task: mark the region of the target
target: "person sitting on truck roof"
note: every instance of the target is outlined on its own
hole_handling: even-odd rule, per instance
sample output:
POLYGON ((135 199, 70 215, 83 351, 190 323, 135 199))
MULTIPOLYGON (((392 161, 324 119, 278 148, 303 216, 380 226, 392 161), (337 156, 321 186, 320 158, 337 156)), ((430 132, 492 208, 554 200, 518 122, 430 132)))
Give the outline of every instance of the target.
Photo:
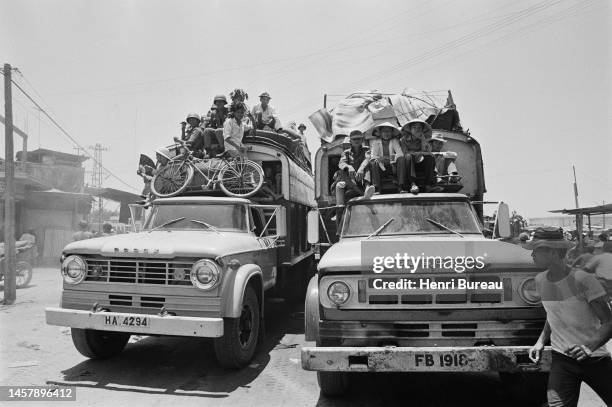
POLYGON ((201 120, 200 116, 195 113, 189 113, 186 118, 186 127, 185 122, 181 123, 183 126, 183 131, 182 138, 186 143, 188 147, 193 153, 195 157, 203 158, 205 154, 204 143, 204 133, 200 126, 201 120))
POLYGON ((243 119, 246 111, 245 103, 239 102, 231 104, 230 109, 231 117, 227 118, 224 124, 223 130, 224 146, 226 151, 233 156, 242 156, 246 154, 246 147, 242 144, 242 140, 245 131, 251 130, 251 126, 244 123, 243 119))
POLYGON ((255 121, 255 128, 259 130, 275 131, 279 131, 282 127, 280 119, 274 107, 270 106, 269 102, 271 98, 268 92, 264 92, 259 95, 260 100, 260 104, 255 105, 251 110, 251 114, 255 121))
MULTIPOLYGON (((364 136, 362 132, 358 130, 354 130, 349 133, 350 147, 344 150, 338 165, 339 168, 334 175, 334 182, 331 187, 335 193, 337 206, 344 205, 347 199, 359 196, 363 194, 370 196, 374 193, 374 187, 370 185, 369 174, 370 161, 371 155, 368 147, 363 144, 364 136)), ((336 208, 336 221, 338 225, 338 232, 343 210, 343 208, 336 208)))
POLYGON ((431 127, 425 122, 419 119, 413 119, 402 128, 402 136, 400 143, 403 152, 403 156, 398 162, 398 179, 403 192, 409 188, 411 193, 418 193, 421 187, 425 188, 426 192, 439 192, 439 188, 433 187, 436 181, 435 174, 435 161, 431 151, 431 145, 427 142, 429 138, 427 134, 431 135, 431 127), (421 185, 417 185, 417 172, 422 172, 424 180, 421 185))
POLYGON ((370 143, 370 155, 371 153, 370 167, 371 177, 377 193, 382 192, 382 176, 393 176, 395 171, 394 165, 398 156, 404 156, 397 137, 400 133, 396 126, 389 122, 383 122, 374 127, 372 133, 375 138, 370 143))
POLYGON ((435 172, 437 176, 437 182, 439 183, 443 181, 442 177, 447 177, 448 181, 453 183, 458 182, 458 173, 455 161, 457 154, 453 152, 444 152, 444 154, 435 154, 441 152, 444 145, 447 141, 439 134, 435 133, 429 141, 432 153, 434 153, 435 164, 435 172))
POLYGON ((213 145, 217 144, 217 150, 219 146, 223 146, 223 133, 222 129, 229 112, 226 106, 228 101, 224 95, 216 95, 214 98, 213 105, 202 122, 202 127, 204 130, 204 148, 209 152, 214 149, 213 145))

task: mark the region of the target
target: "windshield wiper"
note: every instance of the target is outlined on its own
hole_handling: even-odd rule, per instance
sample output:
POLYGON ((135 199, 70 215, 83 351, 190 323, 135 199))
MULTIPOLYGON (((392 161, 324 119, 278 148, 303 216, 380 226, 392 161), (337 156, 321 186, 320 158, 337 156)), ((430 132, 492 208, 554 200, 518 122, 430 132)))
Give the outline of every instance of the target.
POLYGON ((150 230, 150 232, 164 227, 172 224, 185 219, 185 217, 180 217, 166 222, 158 226, 157 226, 150 230))
POLYGON ((195 223, 200 224, 208 228, 218 234, 222 234, 221 233, 218 229, 211 225, 203 221, 191 219, 190 222, 194 222, 195 223))
POLYGON ((382 225, 378 228, 365 239, 370 239, 371 237, 376 236, 380 233, 391 223, 396 219, 394 218, 390 218, 382 225))
POLYGON ((449 228, 429 218, 426 218, 426 222, 427 221, 433 224, 438 227, 448 231, 457 235, 463 238, 465 237, 460 233, 449 228))

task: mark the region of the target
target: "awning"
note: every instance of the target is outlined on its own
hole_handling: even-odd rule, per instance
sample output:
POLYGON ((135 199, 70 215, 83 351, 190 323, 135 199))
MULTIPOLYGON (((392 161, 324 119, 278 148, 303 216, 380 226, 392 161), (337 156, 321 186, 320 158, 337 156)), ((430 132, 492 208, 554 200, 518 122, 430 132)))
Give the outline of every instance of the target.
POLYGON ((555 213, 559 213, 571 215, 581 215, 579 214, 588 215, 596 215, 607 214, 612 213, 612 204, 607 204, 601 205, 596 206, 579 208, 571 209, 566 209, 552 210, 548 212, 555 213))

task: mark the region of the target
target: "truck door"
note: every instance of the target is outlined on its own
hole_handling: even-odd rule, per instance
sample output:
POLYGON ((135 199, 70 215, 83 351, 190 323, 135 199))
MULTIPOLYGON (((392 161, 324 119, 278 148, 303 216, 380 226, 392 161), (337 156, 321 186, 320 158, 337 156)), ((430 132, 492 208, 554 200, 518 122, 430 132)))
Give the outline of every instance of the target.
POLYGON ((284 245, 284 237, 279 234, 283 231, 278 227, 282 207, 274 205, 252 205, 250 208, 250 221, 251 232, 255 234, 260 245, 260 250, 255 255, 255 263, 262 268, 264 289, 270 288, 275 285, 277 276, 277 255, 278 247, 284 245))

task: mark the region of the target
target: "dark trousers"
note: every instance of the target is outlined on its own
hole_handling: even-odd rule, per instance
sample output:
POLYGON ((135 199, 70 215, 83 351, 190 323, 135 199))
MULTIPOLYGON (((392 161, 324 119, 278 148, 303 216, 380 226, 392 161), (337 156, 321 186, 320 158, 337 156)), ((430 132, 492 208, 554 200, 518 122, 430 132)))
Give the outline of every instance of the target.
POLYGON ((203 134, 202 147, 210 152, 212 146, 216 144, 219 149, 223 150, 224 143, 223 134, 223 129, 205 128, 203 134))
POLYGON ((370 168, 372 183, 374 185, 377 192, 382 192, 382 177, 393 177, 393 170, 391 164, 386 164, 384 172, 380 167, 379 164, 374 161, 371 161, 370 168))
POLYGON ((416 176, 415 163, 412 154, 407 155, 398 157, 396 162, 397 168, 398 184, 404 189, 409 189, 412 183, 416 183, 416 176))
POLYGON ((581 362, 554 351, 552 353, 552 363, 548 381, 547 394, 549 407, 560 407, 577 406, 580 392, 580 386, 583 381, 591 387, 608 406, 612 405, 612 360, 610 356, 595 358, 590 358, 581 362))
POLYGON ((429 154, 424 154, 422 162, 416 162, 416 154, 407 154, 397 158, 397 164, 398 184, 404 189, 409 189, 412 183, 416 183, 419 187, 428 186, 435 184, 435 158, 429 154), (417 172, 422 175, 422 182, 418 182, 417 176, 417 172))

